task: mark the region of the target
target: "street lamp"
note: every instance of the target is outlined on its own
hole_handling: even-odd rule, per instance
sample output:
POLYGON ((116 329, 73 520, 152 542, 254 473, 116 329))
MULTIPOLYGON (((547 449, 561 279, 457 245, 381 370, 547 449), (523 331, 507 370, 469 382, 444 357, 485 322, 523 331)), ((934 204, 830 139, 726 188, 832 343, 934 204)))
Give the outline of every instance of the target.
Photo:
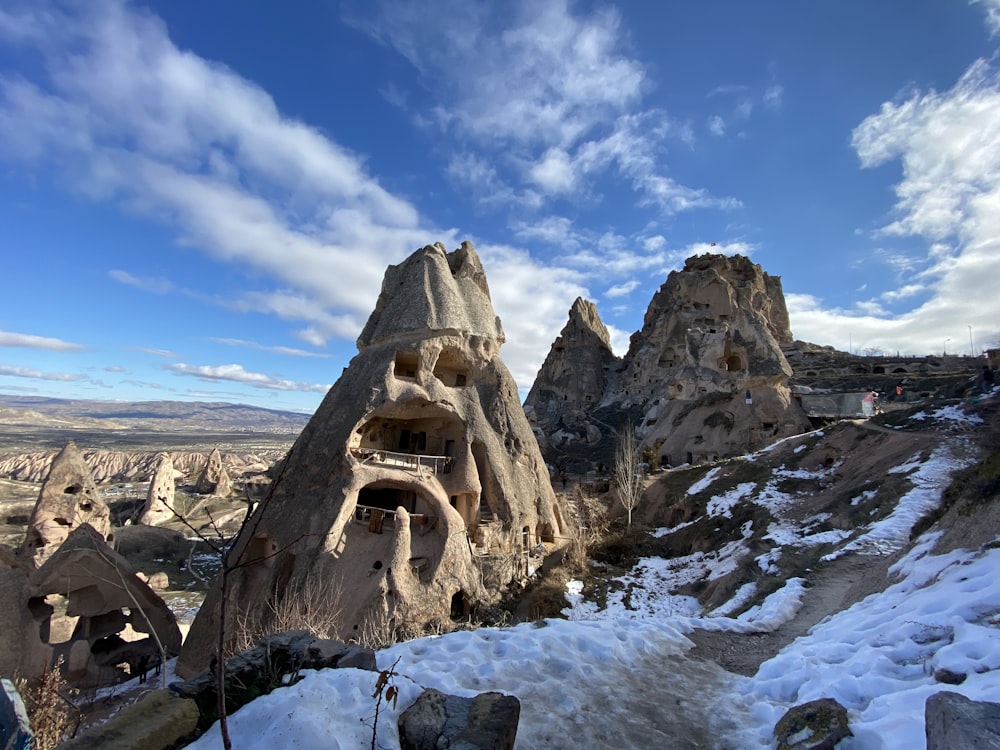
POLYGON ((943 351, 942 356, 946 356, 946 348, 947 342, 951 340, 950 338, 946 338, 944 341, 943 347, 943 351))

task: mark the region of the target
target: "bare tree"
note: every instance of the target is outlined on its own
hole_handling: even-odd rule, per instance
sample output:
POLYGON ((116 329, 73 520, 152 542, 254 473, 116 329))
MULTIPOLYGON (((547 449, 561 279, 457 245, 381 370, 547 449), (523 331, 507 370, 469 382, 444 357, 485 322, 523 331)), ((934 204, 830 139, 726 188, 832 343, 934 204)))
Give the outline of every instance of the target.
POLYGON ((619 433, 615 454, 614 475, 614 481, 619 500, 627 513, 627 529, 631 528, 632 513, 639 503, 644 489, 644 479, 635 432, 633 425, 629 422, 623 431, 619 433))

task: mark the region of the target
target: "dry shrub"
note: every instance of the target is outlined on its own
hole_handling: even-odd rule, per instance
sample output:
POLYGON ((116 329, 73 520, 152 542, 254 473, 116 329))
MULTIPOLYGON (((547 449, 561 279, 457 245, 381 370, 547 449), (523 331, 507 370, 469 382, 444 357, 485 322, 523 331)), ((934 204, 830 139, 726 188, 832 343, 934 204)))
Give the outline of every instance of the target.
POLYGON ((376 651, 389 647, 402 640, 407 640, 397 627, 395 622, 385 607, 376 608, 371 607, 366 615, 362 620, 361 628, 355 640, 360 645, 376 651))
POLYGON ((609 524, 607 505, 601 500, 587 494, 577 485, 569 504, 574 516, 574 522, 571 527, 573 534, 564 564, 575 572, 581 573, 589 569, 588 560, 594 546, 602 542, 607 532, 609 524))
POLYGON ((527 592, 525 600, 529 619, 536 620, 547 618, 560 618, 564 617, 562 610, 570 605, 566 598, 567 586, 570 579, 570 571, 564 566, 559 566, 553 570, 527 592))
POLYGON ((238 619, 234 653, 239 653, 252 647, 269 634, 303 630, 318 638, 327 638, 339 618, 342 590, 340 580, 311 576, 299 584, 286 589, 279 598, 270 598, 265 609, 253 615, 245 614, 238 619))
POLYGON ((62 674, 63 657, 59 657, 57 664, 51 669, 44 672, 38 680, 30 682, 22 678, 16 679, 16 686, 24 701, 33 733, 32 750, 54 750, 64 741, 74 735, 82 718, 82 714, 72 701, 77 691, 69 686, 62 674))

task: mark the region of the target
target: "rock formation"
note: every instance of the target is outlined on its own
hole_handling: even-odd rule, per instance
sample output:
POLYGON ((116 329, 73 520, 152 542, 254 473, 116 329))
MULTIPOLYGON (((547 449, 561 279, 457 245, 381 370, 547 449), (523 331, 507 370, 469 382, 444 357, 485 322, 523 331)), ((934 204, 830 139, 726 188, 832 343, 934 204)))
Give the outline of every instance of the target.
POLYGON ((591 444, 601 439, 600 429, 588 420, 588 415, 595 410, 604 397, 610 383, 615 381, 620 360, 612 353, 609 333, 600 318, 593 302, 577 298, 569 311, 569 320, 554 343, 525 402, 525 411, 535 426, 535 434, 544 450, 551 435, 556 443, 579 438, 591 444))
POLYGON ((196 485, 196 491, 201 494, 209 494, 221 497, 227 497, 232 491, 232 482, 224 466, 220 452, 216 447, 211 453, 196 485))
MULTIPOLYGON (((87 450, 82 453, 96 484, 144 481, 154 473, 162 455, 162 451, 147 451, 135 452, 100 450, 87 450)), ((26 482, 40 482, 44 480, 56 451, 34 451, 5 457, 0 462, 0 477, 26 482)), ((278 453, 285 452, 272 450, 270 457, 262 453, 227 453, 223 458, 223 465, 231 479, 235 476, 265 472, 278 453)), ((173 451, 171 456, 175 470, 186 476, 199 476, 205 466, 205 453, 198 451, 173 451)))
POLYGON ((140 520, 143 525, 158 525, 174 519, 174 497, 175 491, 173 462, 168 454, 163 454, 157 465, 156 470, 150 482, 146 500, 140 520))
POLYGON ((611 463, 615 430, 633 420, 647 455, 665 465, 677 465, 744 453, 782 436, 801 432, 810 424, 787 386, 792 372, 780 347, 793 341, 779 277, 770 276, 744 256, 704 255, 688 258, 682 271, 672 272, 654 296, 645 315, 643 328, 632 336, 628 353, 619 362, 610 354, 605 330, 594 311, 574 303, 570 320, 551 351, 525 404, 550 463, 557 463, 570 455, 594 467, 598 462, 611 463), (577 362, 593 371, 586 379, 574 371, 577 362))
MULTIPOLYGON (((363 640, 372 629, 419 629, 428 624, 464 616, 470 606, 498 598, 500 588, 525 571, 527 548, 564 533, 565 513, 557 506, 545 466, 518 399, 517 388, 498 353, 505 336, 491 304, 486 277, 474 247, 466 243, 450 254, 439 244, 420 249, 399 265, 388 267, 376 306, 357 342, 359 350, 298 439, 273 484, 270 500, 262 502, 230 551, 230 564, 241 563, 228 578, 227 624, 258 620, 282 605, 282 596, 302 594, 307 580, 331 581, 340 595, 315 605, 333 616, 328 636, 363 640)), ((221 594, 216 586, 194 621, 176 670, 184 677, 207 663, 218 628, 221 594)))
POLYGON ((161 646, 167 658, 179 652, 181 637, 174 616, 164 602, 137 575, 131 564, 107 545, 101 535, 86 523, 71 531, 58 549, 36 570, 11 555, 0 554, 0 570, 6 591, 2 651, 8 655, 4 665, 31 679, 39 676, 62 656, 67 677, 77 683, 107 684, 123 673, 119 666, 127 665, 129 677, 156 662, 161 646))
POLYGON ((678 465, 740 454, 808 428, 809 422, 792 396, 787 384, 792 372, 779 346, 792 340, 780 279, 764 273, 760 266, 741 256, 704 255, 688 258, 682 271, 672 272, 650 302, 642 330, 633 335, 625 361, 622 403, 640 405, 644 412, 639 429, 645 445, 654 447, 663 465, 678 465))
POLYGON ((39 564, 52 555, 73 530, 87 523, 104 539, 110 540, 112 536, 109 508, 100 495, 82 455, 74 442, 70 441, 53 460, 47 477, 42 485, 37 502, 28 523, 28 528, 23 546, 24 554, 35 559, 39 564))

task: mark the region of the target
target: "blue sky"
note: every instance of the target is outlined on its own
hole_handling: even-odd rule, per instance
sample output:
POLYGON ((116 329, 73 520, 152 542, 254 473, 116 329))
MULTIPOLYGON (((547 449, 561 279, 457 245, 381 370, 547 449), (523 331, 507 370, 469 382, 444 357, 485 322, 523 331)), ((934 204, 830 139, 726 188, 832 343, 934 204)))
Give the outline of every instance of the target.
POLYGON ((501 353, 525 393, 577 295, 594 300, 622 355, 656 288, 690 255, 711 251, 746 254, 783 282, 795 337, 843 349, 913 353, 977 352, 1000 338, 1000 0, 847 0, 838 3, 746 2, 401 2, 300 0, 282 5, 260 2, 11 2, 0 6, 0 244, 6 276, 0 308, 0 392, 88 398, 225 400, 311 412, 356 351, 355 339, 375 303, 385 267, 438 240, 452 250, 468 238, 479 250, 508 340, 501 353))

